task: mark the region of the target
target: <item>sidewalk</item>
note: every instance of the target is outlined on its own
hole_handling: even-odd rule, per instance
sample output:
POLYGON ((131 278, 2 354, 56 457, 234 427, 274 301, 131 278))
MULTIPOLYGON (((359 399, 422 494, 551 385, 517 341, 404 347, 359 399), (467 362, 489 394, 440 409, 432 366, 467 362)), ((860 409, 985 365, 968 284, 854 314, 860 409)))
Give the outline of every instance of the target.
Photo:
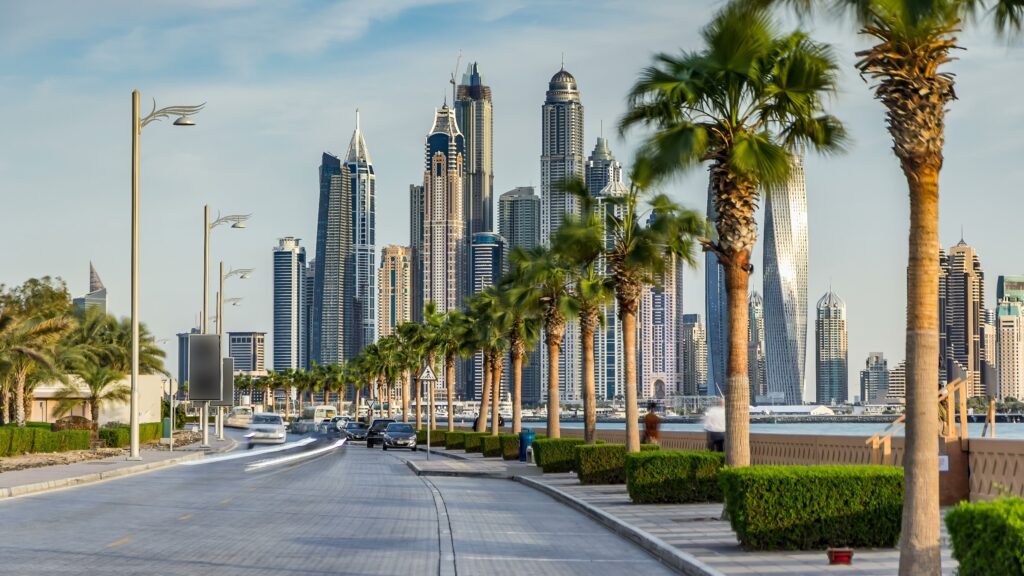
POLYGON ((185 461, 203 458, 205 453, 227 452, 236 446, 237 442, 231 439, 219 440, 211 437, 209 449, 202 449, 197 444, 172 451, 144 450, 140 452, 141 460, 133 461, 124 456, 120 456, 65 465, 48 466, 0 473, 0 500, 12 497, 86 484, 169 466, 185 461))
MULTIPOLYGON (((486 465, 491 471, 495 465, 505 467, 506 476, 539 490, 603 523, 611 530, 635 542, 682 573, 714 575, 784 574, 788 576, 808 576, 820 574, 840 574, 889 576, 898 572, 899 553, 897 549, 856 549, 852 565, 829 565, 824 551, 797 551, 771 552, 749 551, 741 548, 728 522, 720 520, 723 504, 680 504, 636 505, 630 501, 625 485, 605 485, 581 486, 574 474, 541 474, 538 467, 517 462, 507 462, 474 454, 438 449, 435 453, 457 459, 458 466, 447 466, 448 470, 468 469, 482 471, 486 465)), ((951 555, 948 536, 943 525, 943 574, 955 574, 957 566, 951 555)), ((445 468, 440 459, 431 460, 430 466, 445 468)), ((420 459, 416 464, 421 467, 426 463, 420 459)))

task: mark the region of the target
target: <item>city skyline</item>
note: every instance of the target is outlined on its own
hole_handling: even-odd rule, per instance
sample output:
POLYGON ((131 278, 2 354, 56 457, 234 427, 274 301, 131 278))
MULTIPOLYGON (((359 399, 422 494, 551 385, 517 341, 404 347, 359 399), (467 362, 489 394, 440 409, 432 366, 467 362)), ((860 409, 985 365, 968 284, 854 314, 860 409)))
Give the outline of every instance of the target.
MULTIPOLYGON (((177 129, 148 132, 144 140, 142 318, 156 334, 165 338, 193 325, 199 306, 199 238, 190 225, 195 208, 208 200, 217 207, 255 212, 249 231, 218 242, 214 249, 228 261, 265 263, 267 243, 286 234, 312 239, 309 157, 325 149, 342 151, 354 107, 381 119, 374 131, 375 159, 394 169, 379 186, 396 206, 419 164, 408 134, 422 134, 421 117, 451 88, 446 84, 459 47, 411 35, 401 43, 363 56, 371 80, 391 73, 396 51, 412 45, 424 47, 400 72, 410 72, 410 93, 398 101, 369 102, 370 79, 324 79, 320 58, 337 62, 336 50, 353 51, 365 33, 396 33, 434 18, 431 8, 402 3, 372 18, 362 12, 344 16, 354 27, 343 34, 322 33, 310 47, 288 50, 312 24, 288 14, 262 22, 297 22, 291 33, 257 50, 238 52, 229 34, 212 46, 210 62, 197 69, 194 56, 204 43, 173 53, 189 23, 206 18, 214 29, 235 22, 223 8, 185 6, 163 35, 133 36, 128 21, 100 8, 87 13, 70 4, 64 12, 76 15, 76 59, 51 56, 39 48, 63 30, 60 24, 35 17, 32 27, 9 24, 0 54, 10 75, 0 82, 0 97, 12 104, 15 124, 43 109, 70 109, 69 101, 96 110, 92 117, 70 119, 59 114, 36 123, 17 146, 4 142, 0 178, 5 189, 46 190, 45 197, 63 204, 62 191, 75 189, 68 175, 90 173, 91 202, 74 213, 54 215, 56 229, 73 229, 78 218, 115 217, 113 225, 65 247, 60 235, 42 241, 33 254, 11 254, 3 281, 10 285, 32 276, 61 275, 74 295, 86 291, 78 271, 90 257, 104 273, 112 312, 123 317, 128 311, 126 224, 116 222, 125 209, 127 166, 115 152, 126 144, 120 127, 130 89, 137 86, 160 103, 210 100, 194 134, 182 136, 177 129), (62 174, 48 173, 29 153, 41 142, 56 142, 75 150, 62 174), (163 54, 159 78, 146 72, 140 60, 114 68, 107 57, 128 41, 138 54, 163 54), (271 89, 253 81, 275 77, 272 55, 296 65, 271 89), (165 262, 175 270, 175 282, 166 282, 167 274, 148 262, 165 262), (52 62, 44 76, 34 75, 28 62, 52 62), (27 87, 32 99, 15 98, 14 87, 27 87), (309 111, 285 108, 295 96, 309 111), (161 243, 163 234, 185 239, 177 243, 161 243), (103 82, 84 81, 85 73, 96 74, 103 82)), ((463 48, 486 69, 502 111, 495 119, 496 190, 538 183, 536 160, 538 89, 556 68, 562 50, 587 97, 589 132, 596 133, 600 120, 612 125, 623 110, 623 93, 654 50, 674 51, 694 45, 695 31, 714 4, 695 5, 693 23, 660 18, 673 12, 668 2, 626 8, 602 4, 586 14, 528 3, 503 10, 445 12, 453 27, 464 34, 463 48), (612 51, 601 47, 609 21, 615 21, 623 34, 642 30, 650 46, 612 51)), ((904 302, 900 295, 905 269, 905 202, 902 178, 885 142, 881 109, 851 68, 853 47, 863 45, 852 32, 818 25, 815 36, 837 42, 844 83, 836 109, 855 134, 849 155, 807 160, 811 233, 810 292, 821 293, 830 279, 849 297, 851 357, 864 358, 868 350, 881 350, 893 360, 902 359, 904 302), (831 223, 828 229, 814 229, 818 221, 831 223), (869 220, 875 233, 863 232, 869 220)), ((962 222, 992 275, 1019 272, 1013 253, 1001 244, 997 230, 1007 230, 1008 216, 989 210, 1020 176, 1001 139, 979 139, 983 131, 999 132, 982 112, 992 108, 993 96, 978 88, 991 76, 1005 74, 1019 50, 970 32, 963 36, 970 47, 951 68, 961 80, 960 103, 950 111, 947 162, 943 173, 942 246, 955 242, 962 222)), ((269 266, 261 265, 252 282, 237 287, 245 314, 228 316, 227 329, 266 329, 271 325, 269 266)), ((701 206, 706 189, 703 174, 671 184, 669 191, 691 208, 701 206)), ((703 310, 702 269, 687 271, 686 312, 703 310)), ((398 206, 395 228, 381 230, 380 244, 407 242, 403 206, 398 206)), ((130 24, 144 30, 162 27, 168 17, 161 12, 130 24)), ((612 141, 628 164, 636 140, 612 141)), ((16 198, 12 209, 30 216, 35 213, 28 202, 16 198)), ((4 234, 33 237, 18 221, 4 234)), ((991 282, 984 304, 994 306, 991 282)))

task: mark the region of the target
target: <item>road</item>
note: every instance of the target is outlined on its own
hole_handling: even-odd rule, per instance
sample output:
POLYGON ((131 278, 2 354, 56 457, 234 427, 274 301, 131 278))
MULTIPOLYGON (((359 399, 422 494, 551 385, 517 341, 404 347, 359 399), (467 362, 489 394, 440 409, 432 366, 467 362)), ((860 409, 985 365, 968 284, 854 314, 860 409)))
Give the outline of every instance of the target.
POLYGON ((0 502, 0 574, 37 574, 248 575, 304 574, 402 575, 455 574, 619 575, 628 572, 648 575, 672 573, 636 546, 616 536, 584 516, 524 486, 504 480, 418 477, 409 470, 403 459, 423 457, 422 453, 405 454, 352 444, 306 460, 246 471, 251 462, 287 455, 295 451, 167 469, 91 485, 0 502))

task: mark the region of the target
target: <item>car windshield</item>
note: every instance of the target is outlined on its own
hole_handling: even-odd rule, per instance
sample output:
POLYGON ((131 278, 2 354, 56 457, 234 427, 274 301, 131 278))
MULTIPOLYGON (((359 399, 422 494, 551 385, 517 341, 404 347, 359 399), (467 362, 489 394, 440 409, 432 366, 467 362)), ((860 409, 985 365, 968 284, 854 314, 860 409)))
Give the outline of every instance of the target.
POLYGON ((351 422, 346 425, 347 430, 348 429, 363 429, 367 428, 367 424, 360 422, 351 422))
POLYGON ((275 424, 279 425, 282 424, 282 420, 280 416, 276 415, 264 414, 258 414, 254 416, 253 423, 256 424, 275 424))
POLYGON ((413 427, 411 424, 401 423, 393 423, 388 426, 386 431, 390 433, 413 433, 413 427))
POLYGON ((374 431, 378 431, 386 429, 389 424, 393 423, 393 421, 383 420, 380 420, 373 422, 370 429, 374 431))

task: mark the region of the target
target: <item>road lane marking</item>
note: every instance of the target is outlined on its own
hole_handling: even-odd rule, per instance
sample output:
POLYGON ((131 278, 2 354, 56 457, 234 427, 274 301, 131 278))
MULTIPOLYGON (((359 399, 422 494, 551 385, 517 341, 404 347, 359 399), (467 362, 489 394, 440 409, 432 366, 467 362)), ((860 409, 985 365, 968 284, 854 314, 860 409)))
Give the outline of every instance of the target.
POLYGON ((181 521, 186 521, 192 518, 193 515, 191 514, 186 514, 178 518, 180 522, 181 521))
POLYGON ((286 450, 307 445, 317 440, 312 437, 307 437, 297 441, 263 449, 242 451, 214 457, 205 457, 201 459, 182 462, 181 465, 186 466, 194 466, 245 458, 286 450))
POLYGON ((339 448, 345 444, 346 440, 343 438, 330 445, 312 450, 288 456, 256 462, 248 465, 246 471, 258 470, 270 466, 279 465, 297 460, 311 457, 339 448))
POLYGON ((226 498, 220 502, 221 505, 225 505, 229 504, 234 500, 231 498, 226 498))
POLYGON ((132 540, 132 536, 127 536, 115 541, 107 546, 108 547, 116 547, 124 544, 132 540))

